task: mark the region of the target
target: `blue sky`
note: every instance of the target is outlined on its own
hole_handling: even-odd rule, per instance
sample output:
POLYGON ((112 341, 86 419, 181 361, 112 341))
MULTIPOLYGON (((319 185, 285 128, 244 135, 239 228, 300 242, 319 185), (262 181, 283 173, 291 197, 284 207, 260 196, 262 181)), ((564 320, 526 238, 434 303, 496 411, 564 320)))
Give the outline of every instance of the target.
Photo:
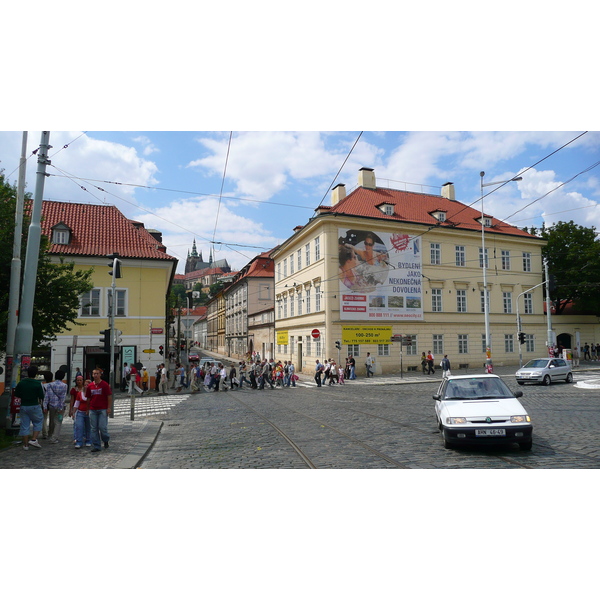
MULTIPOLYGON (((455 183, 457 199, 470 205, 480 197, 480 170, 485 171, 484 183, 509 179, 527 169, 521 182, 509 184, 485 198, 485 212, 521 227, 571 219, 580 225, 600 227, 600 167, 593 168, 562 187, 558 186, 600 161, 600 133, 591 131, 547 159, 542 159, 580 135, 583 131, 539 132, 502 132, 364 131, 325 132, 247 131, 238 132, 144 131, 51 131, 51 163, 45 185, 45 198, 64 201, 114 204, 128 217, 143 221, 147 227, 161 230, 169 252, 180 259, 180 271, 194 239, 206 259, 212 246, 216 258, 227 258, 234 268, 240 268, 257 253, 271 248, 291 236, 294 226, 305 224, 320 203, 329 204, 331 184, 345 183, 349 192, 356 184, 360 167, 374 168, 379 185, 440 194, 440 186, 448 180, 455 183), (345 159, 344 169, 334 180, 345 159)), ((0 132, 0 166, 12 181, 16 181, 22 131, 0 132)), ((28 159, 28 190, 34 192, 35 158, 28 159)), ((28 157, 39 144, 40 131, 28 133, 28 157)))

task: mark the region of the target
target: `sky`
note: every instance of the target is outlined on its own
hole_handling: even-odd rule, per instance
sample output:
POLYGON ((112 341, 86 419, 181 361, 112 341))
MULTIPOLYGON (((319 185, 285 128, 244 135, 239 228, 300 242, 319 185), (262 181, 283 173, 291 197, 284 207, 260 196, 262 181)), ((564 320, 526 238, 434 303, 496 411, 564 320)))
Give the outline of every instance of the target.
MULTIPOLYGON (((457 200, 481 208, 481 171, 485 171, 484 183, 508 180, 522 173, 522 180, 501 187, 485 186, 484 212, 519 227, 549 225, 562 220, 600 229, 600 131, 545 131, 541 132, 481 131, 444 132, 426 131, 50 131, 50 160, 43 193, 46 200, 116 205, 128 218, 142 221, 147 228, 161 230, 168 253, 179 259, 178 272, 183 272, 186 257, 194 242, 206 261, 212 251, 215 259, 227 259, 234 270, 242 268, 255 254, 271 249, 292 235, 294 226, 305 224, 319 205, 331 203, 331 187, 344 182, 348 193, 357 185, 360 167, 374 168, 378 186, 437 194, 446 181, 454 182, 457 200)), ((11 182, 17 181, 23 131, 1 131, 0 136, 0 167, 11 182)), ((36 158, 32 153, 40 144, 40 131, 29 131, 27 149, 27 191, 35 191, 36 158)))

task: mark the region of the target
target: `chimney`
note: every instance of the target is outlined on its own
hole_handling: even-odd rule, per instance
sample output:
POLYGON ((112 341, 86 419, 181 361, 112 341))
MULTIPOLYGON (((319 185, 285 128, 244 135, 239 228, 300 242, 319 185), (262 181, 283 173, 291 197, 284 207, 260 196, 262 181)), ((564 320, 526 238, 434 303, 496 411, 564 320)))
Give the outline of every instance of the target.
POLYGON ((441 196, 450 200, 455 201, 455 190, 454 185, 452 182, 448 182, 444 184, 443 184, 441 188, 441 196))
POLYGON ((331 205, 334 206, 346 197, 346 191, 345 184, 341 183, 335 186, 332 190, 331 199, 331 205))
POLYGON ((372 189, 376 189, 376 180, 375 176, 374 169, 364 167, 359 170, 358 181, 358 185, 365 188, 372 189))

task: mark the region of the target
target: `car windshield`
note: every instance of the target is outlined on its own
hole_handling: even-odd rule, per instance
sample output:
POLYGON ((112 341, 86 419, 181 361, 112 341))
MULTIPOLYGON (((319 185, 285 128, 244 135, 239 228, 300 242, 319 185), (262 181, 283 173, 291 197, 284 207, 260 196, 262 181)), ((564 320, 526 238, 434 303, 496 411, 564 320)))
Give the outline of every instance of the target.
POLYGON ((535 360, 531 360, 522 368, 542 368, 546 367, 548 363, 548 359, 533 359, 535 360))
POLYGON ((488 399, 509 397, 513 395, 504 383, 498 378, 473 377, 468 379, 452 380, 448 382, 445 393, 445 400, 460 399, 488 399))

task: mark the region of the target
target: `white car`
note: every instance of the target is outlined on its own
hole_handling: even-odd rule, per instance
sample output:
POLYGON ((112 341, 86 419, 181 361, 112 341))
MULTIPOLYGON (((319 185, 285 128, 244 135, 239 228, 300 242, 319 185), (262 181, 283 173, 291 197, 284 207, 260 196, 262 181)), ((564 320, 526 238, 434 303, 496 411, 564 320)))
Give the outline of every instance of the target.
POLYGON ((435 412, 445 448, 451 448, 458 445, 479 444, 505 444, 518 443, 522 450, 531 450, 533 426, 529 415, 517 398, 523 395, 519 389, 514 394, 498 376, 490 374, 453 376, 443 379, 437 393, 433 397, 435 401, 435 412))
POLYGON ((540 358, 531 360, 516 372, 515 376, 518 384, 523 385, 527 382, 540 383, 547 386, 556 381, 562 380, 568 383, 572 383, 573 379, 572 369, 569 362, 561 358, 540 358))

